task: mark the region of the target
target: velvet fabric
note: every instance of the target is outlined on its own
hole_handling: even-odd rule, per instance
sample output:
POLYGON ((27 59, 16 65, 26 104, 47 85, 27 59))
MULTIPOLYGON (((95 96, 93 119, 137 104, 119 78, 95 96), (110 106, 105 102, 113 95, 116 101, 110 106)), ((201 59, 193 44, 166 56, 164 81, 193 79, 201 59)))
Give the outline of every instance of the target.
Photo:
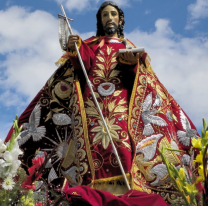
MULTIPOLYGON (((130 185, 133 190, 149 193, 147 199, 154 193, 158 193, 167 201, 171 204, 183 204, 182 198, 169 178, 167 170, 165 165, 162 161, 157 148, 167 147, 181 150, 184 152, 164 151, 168 161, 178 167, 184 167, 188 169, 188 160, 190 157, 191 138, 197 135, 196 129, 192 122, 180 106, 169 93, 160 81, 152 69, 148 55, 144 54, 137 65, 131 65, 121 61, 113 56, 124 42, 120 43, 103 42, 104 37, 93 37, 82 43, 80 50, 86 67, 92 81, 94 81, 94 89, 96 93, 100 84, 96 84, 98 77, 101 84, 106 81, 100 81, 101 77, 109 78, 114 77, 120 81, 107 81, 115 84, 116 89, 108 98, 115 98, 111 103, 99 97, 99 103, 106 102, 103 106, 102 112, 107 116, 119 105, 119 101, 125 100, 120 106, 115 115, 115 119, 109 121, 109 126, 111 126, 114 136, 114 140, 121 155, 122 164, 124 165, 125 171, 129 176, 130 185), (109 69, 104 65, 108 64, 107 58, 110 58, 112 73, 106 76, 104 75, 104 71, 109 69), (120 126, 123 129, 118 134, 120 126), (122 136, 123 131, 128 136, 122 136), (127 88, 131 83, 130 90, 127 88), (122 71, 122 78, 119 72, 122 71), (130 144, 131 148, 127 148, 130 144)), ((42 179, 45 185, 57 177, 66 176, 71 186, 80 185, 89 185, 94 188, 101 185, 101 188, 110 182, 116 182, 123 178, 120 174, 120 170, 114 157, 111 160, 111 144, 107 142, 104 128, 101 132, 102 123, 94 119, 97 114, 96 109, 89 109, 89 107, 95 107, 85 82, 79 63, 78 65, 75 57, 70 57, 67 52, 60 60, 60 66, 49 79, 46 84, 22 114, 19 118, 19 124, 28 123, 32 114, 40 115, 39 123, 37 127, 45 127, 45 134, 39 139, 33 138, 32 133, 30 137, 19 147, 25 152, 21 158, 23 167, 26 169, 32 165, 32 159, 36 154, 40 155, 44 151, 48 152, 53 151, 51 162, 45 170, 42 179), (72 125, 59 125, 54 120, 56 114, 64 114, 73 119, 72 125), (105 135, 105 139, 100 137, 105 135)), ((11 138, 12 127, 7 137, 6 142, 11 138)), ((132 45, 127 39, 127 44, 132 45)))
POLYGON ((77 187, 65 189, 66 195, 66 197, 70 203, 74 206, 79 206, 83 205, 88 206, 168 206, 169 204, 164 201, 159 194, 148 194, 144 192, 140 192, 135 190, 131 190, 129 191, 125 194, 120 196, 116 196, 108 192, 103 191, 99 190, 93 189, 87 186, 77 186, 77 187))

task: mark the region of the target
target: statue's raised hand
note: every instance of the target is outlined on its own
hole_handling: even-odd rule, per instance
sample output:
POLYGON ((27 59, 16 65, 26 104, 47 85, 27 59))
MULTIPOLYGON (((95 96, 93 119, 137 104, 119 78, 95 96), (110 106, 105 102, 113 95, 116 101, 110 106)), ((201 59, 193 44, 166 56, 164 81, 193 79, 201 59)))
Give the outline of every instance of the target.
POLYGON ((68 39, 68 41, 67 46, 68 50, 73 51, 75 51, 75 43, 77 43, 80 37, 77 35, 70 35, 68 39))

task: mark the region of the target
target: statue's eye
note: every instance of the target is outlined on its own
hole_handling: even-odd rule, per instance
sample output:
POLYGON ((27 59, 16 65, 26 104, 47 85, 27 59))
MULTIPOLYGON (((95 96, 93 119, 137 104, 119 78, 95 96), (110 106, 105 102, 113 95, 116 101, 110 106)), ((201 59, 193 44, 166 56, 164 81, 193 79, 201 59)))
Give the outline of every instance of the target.
POLYGON ((116 16, 118 14, 116 12, 112 12, 112 16, 116 16))

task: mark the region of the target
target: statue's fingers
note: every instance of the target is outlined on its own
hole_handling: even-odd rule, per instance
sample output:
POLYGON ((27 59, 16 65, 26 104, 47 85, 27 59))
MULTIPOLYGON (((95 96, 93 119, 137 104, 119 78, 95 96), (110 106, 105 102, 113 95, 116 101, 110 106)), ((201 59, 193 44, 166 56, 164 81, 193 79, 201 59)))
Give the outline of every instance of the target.
POLYGON ((128 51, 127 51, 122 55, 124 55, 124 59, 128 61, 129 59, 128 51))

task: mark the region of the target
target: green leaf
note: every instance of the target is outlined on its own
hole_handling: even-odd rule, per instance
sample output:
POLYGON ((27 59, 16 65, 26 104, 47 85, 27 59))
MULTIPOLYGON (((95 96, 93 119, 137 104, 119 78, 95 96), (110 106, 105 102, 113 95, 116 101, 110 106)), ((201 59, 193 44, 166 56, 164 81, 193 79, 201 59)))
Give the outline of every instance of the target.
POLYGON ((201 134, 202 133, 201 137, 202 135, 202 139, 205 135, 205 133, 203 129, 202 130, 201 134))
POLYGON ((165 148, 168 150, 173 151, 184 152, 184 151, 176 149, 170 148, 165 148))
POLYGON ((204 118, 203 119, 203 126, 205 132, 206 130, 207 124, 204 118))

